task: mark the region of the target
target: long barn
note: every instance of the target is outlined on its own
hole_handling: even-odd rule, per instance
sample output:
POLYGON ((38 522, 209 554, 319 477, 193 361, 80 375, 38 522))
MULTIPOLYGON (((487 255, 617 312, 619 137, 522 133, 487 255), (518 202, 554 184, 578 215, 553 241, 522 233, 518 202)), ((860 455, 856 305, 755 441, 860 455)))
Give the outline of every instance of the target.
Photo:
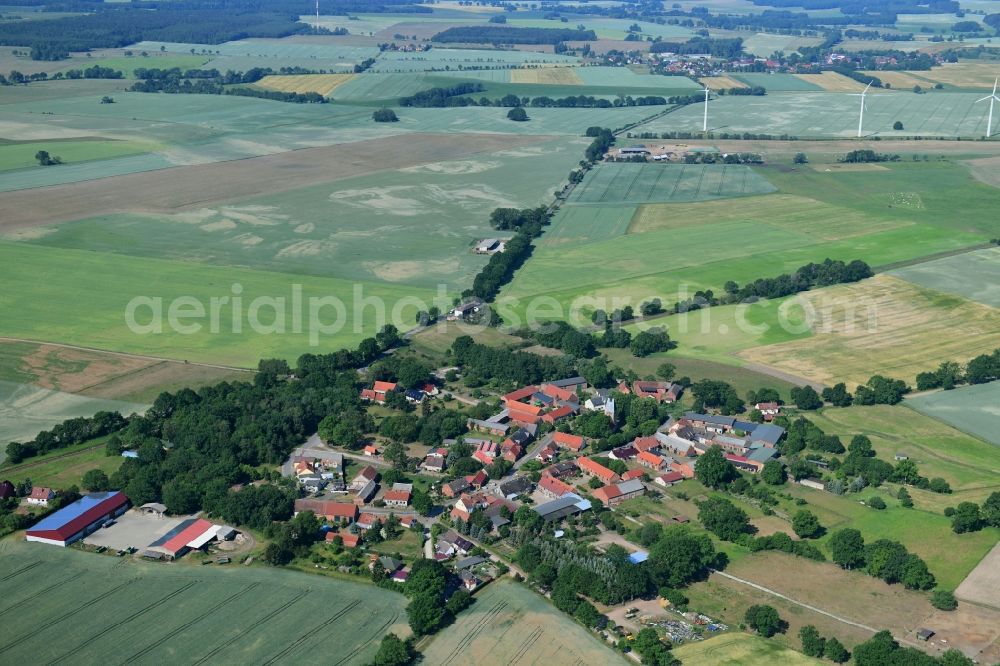
POLYGON ((92 493, 48 516, 26 531, 26 540, 60 546, 64 547, 84 537, 100 527, 106 521, 121 515, 128 509, 129 499, 119 490, 110 492, 92 493))

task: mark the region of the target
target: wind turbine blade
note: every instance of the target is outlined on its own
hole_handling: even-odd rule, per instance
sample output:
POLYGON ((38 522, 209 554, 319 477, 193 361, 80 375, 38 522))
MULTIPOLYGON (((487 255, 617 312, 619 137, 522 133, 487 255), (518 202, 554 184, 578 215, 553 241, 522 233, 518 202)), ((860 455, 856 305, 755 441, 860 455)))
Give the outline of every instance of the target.
POLYGON ((999 77, 995 79, 995 82, 992 95, 996 97, 998 83, 1000 83, 1000 77, 999 77))
POLYGON ((990 95, 977 100, 976 99, 976 103, 977 103, 988 100, 992 98, 996 99, 996 96, 992 95, 990 95))

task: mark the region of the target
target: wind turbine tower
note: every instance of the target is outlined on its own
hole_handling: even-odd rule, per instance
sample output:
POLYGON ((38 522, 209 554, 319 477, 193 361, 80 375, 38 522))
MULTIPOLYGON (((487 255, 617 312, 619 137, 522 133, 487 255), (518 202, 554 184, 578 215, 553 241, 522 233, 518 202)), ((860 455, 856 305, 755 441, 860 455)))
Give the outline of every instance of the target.
POLYGON ((863 121, 864 112, 866 107, 865 100, 866 95, 871 85, 871 81, 862 93, 858 94, 852 94, 852 96, 859 96, 861 99, 860 111, 857 135, 858 138, 862 137, 863 121))
POLYGON ((710 90, 707 84, 704 89, 705 97, 704 109, 703 122, 703 132, 707 132, 708 128, 708 106, 710 90))
POLYGON ((976 101, 976 103, 989 100, 989 105, 988 124, 986 136, 987 140, 992 134, 992 122, 994 101, 1000 101, 1000 97, 997 96, 997 86, 1000 81, 999 77, 995 82, 993 90, 990 95, 976 101))
POLYGON ((320 26, 319 25, 319 19, 320 13, 319 0, 316 0, 315 5, 316 30, 318 31, 320 26))

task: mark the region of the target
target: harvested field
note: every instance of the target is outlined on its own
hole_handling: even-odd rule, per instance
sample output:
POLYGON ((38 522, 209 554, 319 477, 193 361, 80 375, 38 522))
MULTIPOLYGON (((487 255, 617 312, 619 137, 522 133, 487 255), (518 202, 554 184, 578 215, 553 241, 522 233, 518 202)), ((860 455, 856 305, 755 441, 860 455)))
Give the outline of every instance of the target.
POLYGON ((84 663, 157 664, 166 659, 178 663, 246 664, 291 661, 304 664, 370 664, 383 634, 390 631, 407 637, 404 596, 369 585, 312 575, 262 568, 152 564, 29 543, 7 542, 3 544, 4 555, 0 560, 0 596, 6 629, 0 650, 11 663, 37 663, 70 659, 84 663), (40 594, 39 581, 52 581, 48 585, 40 594))
POLYGON ((988 248, 927 262, 916 264, 891 271, 891 275, 922 286, 957 295, 982 304, 1000 308, 1000 248, 988 248))
POLYGON ((906 90, 911 89, 916 85, 926 88, 933 86, 934 81, 928 79, 923 76, 927 72, 915 73, 900 71, 879 71, 864 71, 863 74, 879 78, 884 83, 888 83, 894 89, 906 90))
POLYGON ((963 61, 958 63, 945 63, 926 72, 922 71, 913 74, 933 82, 960 88, 990 91, 998 75, 998 68, 994 62, 963 61))
POLYGON ((729 76, 715 76, 711 77, 703 77, 699 79, 700 83, 708 87, 712 90, 729 89, 734 88, 747 88, 749 86, 743 82, 729 76))
POLYGON ((818 74, 796 74, 795 76, 809 83, 817 86, 829 92, 860 92, 865 89, 865 85, 861 83, 835 72, 829 71, 818 74))
POLYGON ((173 212, 266 193, 275 193, 391 168, 398 168, 504 148, 511 148, 536 143, 530 138, 482 134, 460 138, 426 134, 414 134, 409 136, 373 140, 350 145, 308 149, 216 164, 190 166, 163 171, 127 175, 38 189, 0 193, 0 232, 44 224, 128 211, 173 212), (36 205, 40 197, 47 203, 44 207, 36 205))
POLYGON ((307 75, 274 75, 266 76, 257 83, 260 87, 283 92, 304 93, 315 92, 326 97, 330 96, 336 88, 352 79, 354 74, 309 74, 307 75))
MULTIPOLYGON (((1000 445, 1000 430, 997 426, 1000 415, 1000 381, 984 384, 963 386, 951 391, 936 392, 918 396, 908 400, 907 404, 923 413, 941 420, 996 445, 1000 445)), ((994 334, 993 345, 997 347, 1000 343, 994 334)))
POLYGON ((510 72, 511 83, 530 84, 563 85, 582 85, 583 82, 574 68, 562 67, 548 67, 532 69, 515 69, 510 72))
POLYGON ((974 178, 980 182, 993 187, 1000 188, 1000 157, 991 157, 987 158, 979 158, 965 162, 974 178))
POLYGON ((769 94, 773 92, 806 91, 821 91, 822 89, 819 85, 807 81, 793 74, 782 73, 776 74, 754 73, 739 73, 732 76, 752 86, 760 86, 765 88, 769 94))
POLYGON ((997 332, 1000 328, 1000 310, 920 287, 883 274, 853 285, 844 285, 808 292, 798 298, 814 311, 813 335, 809 338, 747 350, 738 355, 743 359, 761 363, 828 385, 841 381, 854 385, 865 383, 872 374, 882 374, 912 382, 916 374, 947 360, 963 362, 976 355, 992 351, 997 345, 997 332))
POLYGON ((789 666, 810 666, 825 663, 820 660, 808 657, 803 654, 757 636, 741 633, 728 633, 702 641, 683 644, 672 650, 673 654, 686 666, 771 666, 778 664, 789 666))
POLYGON ((510 580, 498 580, 475 595, 475 603, 459 615, 455 623, 438 634, 422 651, 426 662, 438 666, 454 666, 461 663, 494 664, 545 664, 549 666, 576 666, 580 664, 624 664, 629 662, 568 617, 553 607, 545 598, 510 580))
MULTIPOLYGON (((955 591, 956 596, 961 600, 988 606, 1000 610, 1000 543, 998 543, 966 578, 955 591)), ((996 627, 1000 632, 1000 622, 996 627)))
POLYGON ((841 164, 816 164, 810 165, 815 171, 825 173, 867 172, 889 171, 888 167, 879 164, 867 163, 845 163, 841 164))

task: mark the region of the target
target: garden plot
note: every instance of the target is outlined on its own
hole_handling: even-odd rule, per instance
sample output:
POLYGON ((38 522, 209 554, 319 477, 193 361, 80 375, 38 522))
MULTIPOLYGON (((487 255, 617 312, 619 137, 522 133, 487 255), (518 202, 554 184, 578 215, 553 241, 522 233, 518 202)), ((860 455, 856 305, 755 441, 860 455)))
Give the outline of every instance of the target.
MULTIPOLYGON (((709 107, 709 127, 712 132, 740 133, 744 132, 805 137, 853 137, 857 134, 858 114, 858 98, 845 94, 817 92, 771 93, 763 97, 721 97, 711 101, 709 107)), ((939 92, 918 95, 908 92, 873 92, 868 95, 863 132, 864 136, 980 137, 986 132, 986 115, 984 109, 975 106, 976 94, 939 92), (903 130, 892 130, 896 120, 903 124, 903 130)), ((671 131, 701 131, 704 106, 693 103, 643 126, 638 131, 660 132, 671 131)))

